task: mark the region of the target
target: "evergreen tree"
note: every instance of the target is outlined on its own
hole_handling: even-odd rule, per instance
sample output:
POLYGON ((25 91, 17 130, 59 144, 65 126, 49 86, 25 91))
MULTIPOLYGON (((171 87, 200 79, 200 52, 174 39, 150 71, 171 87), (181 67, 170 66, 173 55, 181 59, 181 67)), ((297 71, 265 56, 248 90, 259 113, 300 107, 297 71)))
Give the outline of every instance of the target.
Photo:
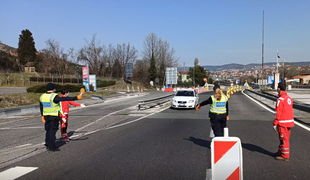
POLYGON ((26 30, 22 30, 20 37, 19 35, 18 51, 17 49, 18 54, 18 58, 21 65, 25 65, 28 62, 34 62, 36 58, 36 54, 37 50, 36 51, 34 39, 31 32, 27 29, 26 30))
POLYGON ((152 54, 150 62, 149 75, 151 81, 155 82, 155 78, 157 77, 157 72, 155 63, 155 59, 153 50, 152 49, 152 54))
POLYGON ((201 66, 197 65, 192 68, 191 66, 189 69, 189 74, 188 72, 189 77, 193 80, 194 78, 195 84, 196 85, 198 85, 203 86, 205 83, 203 79, 207 77, 206 72, 206 70, 201 66))

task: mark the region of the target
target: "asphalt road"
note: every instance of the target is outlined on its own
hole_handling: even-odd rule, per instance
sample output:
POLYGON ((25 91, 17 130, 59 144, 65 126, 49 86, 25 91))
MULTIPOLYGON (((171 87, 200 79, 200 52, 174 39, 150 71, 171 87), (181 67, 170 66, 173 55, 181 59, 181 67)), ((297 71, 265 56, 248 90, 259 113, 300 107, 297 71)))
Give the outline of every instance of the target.
MULTIPOLYGON (((0 173, 15 166, 39 168, 19 178, 20 179, 133 179, 207 179, 211 166, 210 141, 209 137, 210 125, 208 114, 209 106, 202 107, 199 111, 193 110, 175 110, 164 106, 141 111, 136 110, 137 100, 142 97, 131 97, 126 99, 113 101, 72 111, 69 118, 69 131, 74 139, 70 142, 61 146, 59 152, 46 152, 42 143, 44 134, 39 117, 19 119, 8 119, 0 121, 1 139, 0 157, 16 155, 15 160, 1 163, 0 173)), ((310 148, 309 131, 297 126, 293 128, 291 136, 291 157, 289 162, 276 161, 272 154, 277 151, 278 141, 277 135, 272 126, 274 115, 252 101, 239 92, 232 96, 229 101, 230 115, 230 120, 228 121, 229 135, 241 138, 243 153, 243 169, 244 179, 258 180, 265 179, 310 179, 309 167, 310 157, 307 152, 310 148)), ((200 94, 200 100, 208 98, 210 93, 200 94)), ((159 94, 151 94, 150 97, 159 96, 159 94)))
POLYGON ((26 88, 23 88, 18 87, 14 88, 0 88, 0 94, 14 94, 27 93, 27 92, 26 88))

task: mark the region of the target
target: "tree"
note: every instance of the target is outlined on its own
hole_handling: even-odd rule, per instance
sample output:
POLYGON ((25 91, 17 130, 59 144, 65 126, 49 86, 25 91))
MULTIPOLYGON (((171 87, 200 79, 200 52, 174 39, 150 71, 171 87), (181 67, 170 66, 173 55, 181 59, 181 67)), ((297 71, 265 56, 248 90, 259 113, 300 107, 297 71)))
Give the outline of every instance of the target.
MULTIPOLYGON (((159 79, 159 83, 163 82, 164 84, 165 73, 166 67, 176 67, 178 58, 176 57, 175 56, 175 50, 172 48, 170 48, 170 44, 165 40, 163 40, 153 33, 150 33, 145 39, 143 52, 142 50, 143 61, 151 62, 151 59, 154 58, 155 60, 156 74, 159 79)), ((150 63, 147 64, 151 65, 150 63)))
POLYGON ((96 33, 92 38, 90 42, 89 43, 86 39, 86 45, 78 51, 78 56, 77 61, 79 62, 83 62, 89 66, 89 69, 90 73, 94 74, 99 75, 101 70, 100 67, 102 64, 104 60, 105 54, 104 55, 105 51, 104 52, 105 47, 100 44, 100 41, 97 41, 96 38, 96 33))
POLYGON ((29 62, 33 62, 35 60, 37 51, 35 47, 35 44, 34 39, 31 32, 27 29, 26 30, 22 30, 20 37, 19 35, 18 51, 17 49, 18 54, 18 58, 21 65, 24 65, 29 62))
POLYGON ((152 56, 150 62, 149 74, 150 80, 155 81, 155 79, 157 76, 157 72, 156 68, 155 61, 154 53, 152 51, 152 56))
POLYGON ((117 68, 112 71, 118 71, 118 78, 126 78, 124 77, 125 73, 125 67, 127 63, 131 63, 134 64, 137 58, 138 51, 128 43, 127 45, 125 44, 120 45, 120 44, 117 45, 115 50, 114 53, 115 59, 119 60, 118 61, 119 67, 115 67, 117 68))
POLYGON ((51 73, 56 73, 57 75, 61 75, 67 73, 69 73, 69 57, 72 57, 72 53, 74 53, 72 49, 69 50, 68 53, 65 53, 64 49, 60 47, 60 43, 57 41, 53 39, 48 39, 46 42, 47 47, 41 51, 41 53, 37 56, 39 56, 34 63, 35 65, 40 63, 41 65, 38 70, 44 71, 46 69, 51 73), (42 65, 43 62, 43 67, 42 65))
POLYGON ((188 74, 191 79, 195 81, 195 85, 198 85, 203 86, 205 83, 203 79, 206 78, 207 74, 205 69, 201 66, 197 65, 198 66, 191 67, 189 68, 189 72, 188 74))

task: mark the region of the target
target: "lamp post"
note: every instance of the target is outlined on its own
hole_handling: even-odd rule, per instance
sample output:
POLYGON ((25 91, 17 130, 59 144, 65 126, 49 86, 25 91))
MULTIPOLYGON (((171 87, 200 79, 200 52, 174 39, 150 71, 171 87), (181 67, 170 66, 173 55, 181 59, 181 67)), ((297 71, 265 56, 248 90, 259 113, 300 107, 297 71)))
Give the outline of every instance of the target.
POLYGON ((78 65, 76 70, 77 76, 77 82, 79 85, 79 78, 78 65))

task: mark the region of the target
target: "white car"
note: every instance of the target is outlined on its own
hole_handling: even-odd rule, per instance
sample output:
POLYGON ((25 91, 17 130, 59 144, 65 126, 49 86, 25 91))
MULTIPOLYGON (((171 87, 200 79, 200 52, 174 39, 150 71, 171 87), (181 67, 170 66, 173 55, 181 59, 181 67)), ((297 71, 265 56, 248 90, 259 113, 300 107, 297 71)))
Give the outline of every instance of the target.
POLYGON ((171 103, 171 108, 196 108, 199 102, 199 97, 196 91, 197 90, 191 89, 181 89, 177 91, 174 96, 171 103))

